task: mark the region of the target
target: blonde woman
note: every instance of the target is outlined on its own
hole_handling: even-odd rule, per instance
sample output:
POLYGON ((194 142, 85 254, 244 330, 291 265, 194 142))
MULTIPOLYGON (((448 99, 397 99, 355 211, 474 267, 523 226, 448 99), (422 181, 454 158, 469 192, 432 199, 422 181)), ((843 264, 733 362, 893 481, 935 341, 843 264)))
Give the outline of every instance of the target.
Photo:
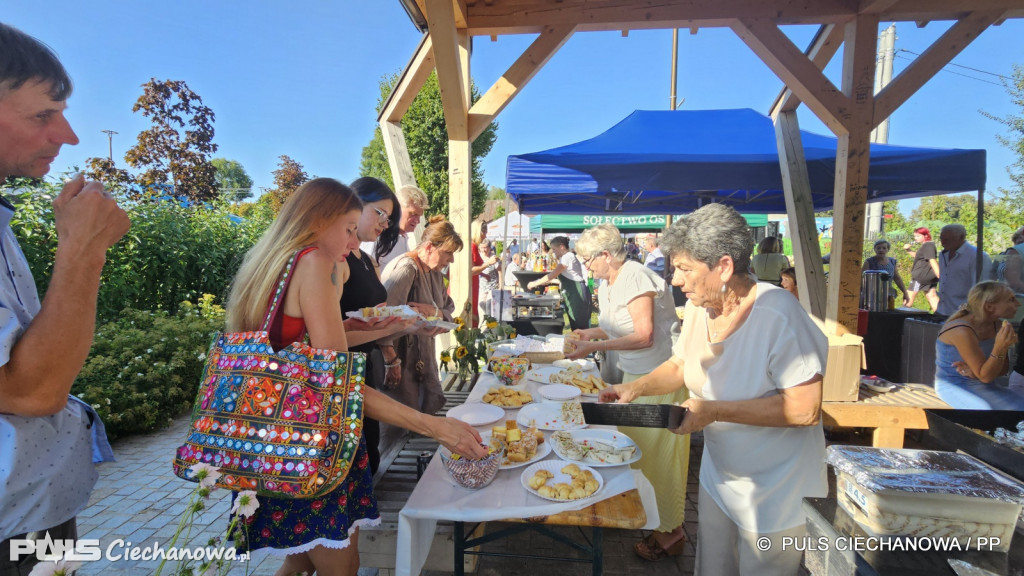
MULTIPOLYGON (((234 332, 259 330, 283 267, 294 254, 299 253, 289 288, 283 298, 283 314, 270 328, 270 341, 277 350, 308 335, 312 347, 347 352, 349 343, 338 302, 342 295, 342 287, 349 274, 346 259, 359 246, 357 227, 363 205, 350 188, 332 179, 318 178, 303 184, 291 197, 264 235, 248 253, 233 282, 227 306, 227 328, 234 332)), ((304 572, 325 575, 356 575, 359 562, 357 543, 359 526, 379 523, 379 514, 372 490, 365 439, 361 443, 348 477, 334 492, 317 499, 283 499, 261 496, 260 505, 247 527, 245 539, 236 544, 257 556, 268 554, 285 558, 276 575, 304 572)), ((370 388, 363 388, 365 416, 431 436, 455 451, 479 457, 483 455, 477 432, 460 421, 420 414, 370 388)))
POLYGON ((1007 285, 999 282, 986 281, 977 284, 970 290, 966 304, 949 318, 940 330, 936 345, 936 364, 935 387, 937 395, 953 408, 983 410, 1024 410, 1024 396, 993 381, 1008 372, 1007 351, 1017 344, 1018 336, 1009 322, 1001 319, 1014 317, 1019 305, 1014 293, 1007 285))
MULTIPOLYGON (((620 231, 614 225, 602 224, 586 230, 576 244, 577 253, 598 283, 599 309, 598 327, 573 331, 580 340, 570 358, 581 358, 595 351, 617 351, 618 365, 623 373, 623 383, 630 383, 670 359, 673 342, 678 335, 678 321, 670 288, 662 277, 638 261, 628 259, 620 231)), ((656 531, 634 545, 635 553, 652 562, 680 554, 686 541, 683 529, 689 454, 689 436, 671 435, 661 430, 645 428, 623 428, 623 432, 636 442, 645 455, 634 467, 638 467, 651 482, 655 490, 661 523, 656 531)), ((642 399, 646 404, 676 404, 687 400, 686 390, 681 389, 642 399)))
POLYGON ((781 242, 775 236, 767 236, 758 244, 758 254, 751 258, 751 268, 759 281, 768 282, 777 286, 781 286, 781 270, 790 267, 789 259, 782 252, 781 242))

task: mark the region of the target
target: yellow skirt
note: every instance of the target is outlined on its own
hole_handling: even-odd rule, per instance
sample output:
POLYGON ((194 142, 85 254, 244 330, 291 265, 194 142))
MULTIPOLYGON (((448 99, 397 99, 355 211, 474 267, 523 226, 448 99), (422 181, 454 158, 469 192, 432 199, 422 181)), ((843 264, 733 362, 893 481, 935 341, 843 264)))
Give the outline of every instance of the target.
MULTIPOLYGON (((690 436, 675 434, 664 429, 651 428, 621 427, 620 430, 634 440, 643 453, 642 458, 631 467, 640 470, 652 485, 655 491, 660 522, 658 531, 669 532, 683 524, 685 513, 690 447, 690 436)), ((635 403, 654 404, 678 404, 688 399, 688 393, 685 387, 675 392, 658 396, 647 396, 637 399, 635 403)), ((627 384, 643 375, 624 373, 622 382, 627 384)))

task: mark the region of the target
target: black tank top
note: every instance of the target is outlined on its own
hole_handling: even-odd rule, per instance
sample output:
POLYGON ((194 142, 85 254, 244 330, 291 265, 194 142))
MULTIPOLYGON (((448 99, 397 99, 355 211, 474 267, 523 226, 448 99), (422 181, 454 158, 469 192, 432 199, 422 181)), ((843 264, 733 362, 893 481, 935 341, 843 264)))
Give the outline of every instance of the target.
MULTIPOLYGON (((346 312, 359 310, 365 307, 372 307, 387 301, 387 292, 377 275, 370 257, 360 250, 352 252, 348 257, 347 261, 350 271, 350 275, 343 288, 343 293, 340 303, 343 316, 346 312)), ((377 347, 376 342, 370 342, 355 346, 350 346, 351 351, 369 353, 377 347)))

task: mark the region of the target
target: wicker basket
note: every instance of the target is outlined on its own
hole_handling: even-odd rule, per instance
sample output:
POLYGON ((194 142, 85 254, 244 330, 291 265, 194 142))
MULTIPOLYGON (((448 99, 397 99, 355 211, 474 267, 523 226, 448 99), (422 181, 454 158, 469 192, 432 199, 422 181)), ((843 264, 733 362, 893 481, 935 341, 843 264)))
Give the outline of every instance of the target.
POLYGON ((550 364, 557 360, 563 359, 565 357, 563 352, 559 351, 552 351, 550 352, 525 352, 519 355, 528 358, 532 364, 550 364))

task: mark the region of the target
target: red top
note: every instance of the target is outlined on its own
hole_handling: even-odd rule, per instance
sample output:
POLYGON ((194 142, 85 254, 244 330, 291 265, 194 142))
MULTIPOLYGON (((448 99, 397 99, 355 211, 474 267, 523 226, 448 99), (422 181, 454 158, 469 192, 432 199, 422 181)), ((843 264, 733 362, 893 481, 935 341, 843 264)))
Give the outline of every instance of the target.
MULTIPOLYGON (((303 318, 289 316, 283 312, 285 297, 290 284, 290 279, 289 284, 281 298, 281 308, 275 318, 272 319, 269 331, 269 339, 275 350, 279 350, 294 342, 302 341, 306 331, 306 326, 303 318)), ((300 252, 294 263, 293 270, 297 267, 300 259, 308 253, 317 249, 314 247, 309 247, 300 252)))
MULTIPOLYGON (((471 289, 472 315, 478 315, 479 293, 479 284, 478 279, 479 273, 471 275, 471 289)), ((484 264, 484 262, 480 254, 478 244, 471 242, 472 266, 480 266, 484 264)))

